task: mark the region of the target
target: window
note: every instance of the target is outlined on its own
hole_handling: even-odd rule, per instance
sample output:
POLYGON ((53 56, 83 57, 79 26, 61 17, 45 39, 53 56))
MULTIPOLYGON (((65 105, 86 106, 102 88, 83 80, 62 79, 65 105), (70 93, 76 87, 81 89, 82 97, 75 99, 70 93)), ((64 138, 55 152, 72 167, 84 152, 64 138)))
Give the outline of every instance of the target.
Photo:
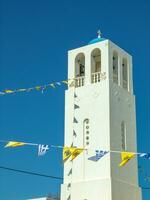
POLYGON ((80 87, 84 85, 85 69, 85 57, 83 53, 80 53, 76 56, 75 61, 75 87, 80 87))
POLYGON ((112 61, 113 65, 113 82, 117 83, 118 85, 118 54, 115 50, 113 53, 112 61))
POLYGON ((91 74, 92 82, 93 83, 100 82, 100 78, 101 66, 101 53, 100 49, 97 48, 93 50, 91 54, 91 70, 92 76, 91 74))
POLYGON ((126 125, 124 121, 122 121, 121 124, 121 144, 122 150, 124 150, 125 152, 126 148, 126 125))
POLYGON ((128 89, 128 66, 127 59, 125 58, 123 58, 122 63, 122 76, 123 84, 122 84, 124 89, 128 89))
POLYGON ((85 76, 85 57, 83 53, 80 53, 76 56, 75 61, 75 78, 83 76, 85 76))

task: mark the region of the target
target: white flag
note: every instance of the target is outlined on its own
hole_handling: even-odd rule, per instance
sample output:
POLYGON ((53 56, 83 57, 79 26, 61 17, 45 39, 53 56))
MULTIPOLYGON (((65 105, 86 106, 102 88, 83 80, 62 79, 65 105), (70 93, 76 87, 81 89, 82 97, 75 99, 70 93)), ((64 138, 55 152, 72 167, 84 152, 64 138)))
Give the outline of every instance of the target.
POLYGON ((45 153, 49 150, 49 146, 48 145, 44 145, 40 144, 38 147, 38 156, 44 156, 42 155, 47 154, 45 153))

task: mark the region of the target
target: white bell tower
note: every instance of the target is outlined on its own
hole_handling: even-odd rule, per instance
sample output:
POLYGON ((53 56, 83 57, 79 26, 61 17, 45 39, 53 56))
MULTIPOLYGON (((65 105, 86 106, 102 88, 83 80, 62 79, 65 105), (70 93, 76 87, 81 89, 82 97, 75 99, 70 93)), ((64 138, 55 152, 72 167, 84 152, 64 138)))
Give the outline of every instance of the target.
POLYGON ((136 152, 136 128, 135 105, 135 97, 133 93, 132 66, 132 58, 129 54, 109 40, 102 38, 100 32, 97 38, 91 41, 88 45, 69 51, 68 56, 68 79, 75 79, 75 85, 71 84, 65 94, 65 142, 64 146, 70 147, 71 146, 88 149, 82 153, 75 159, 72 161, 69 160, 64 163, 64 182, 61 187, 61 200, 141 200, 141 190, 138 185, 138 176, 137 161, 136 157, 131 160, 123 167, 118 166, 121 160, 120 153, 108 153, 97 162, 88 159, 95 154, 95 150, 118 151, 123 151, 136 152))

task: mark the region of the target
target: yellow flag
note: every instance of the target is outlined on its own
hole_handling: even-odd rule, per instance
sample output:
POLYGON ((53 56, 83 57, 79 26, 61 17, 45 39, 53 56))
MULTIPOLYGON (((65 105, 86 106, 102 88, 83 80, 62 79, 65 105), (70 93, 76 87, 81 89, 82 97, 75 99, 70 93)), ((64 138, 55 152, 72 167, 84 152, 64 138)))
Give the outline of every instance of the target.
POLYGON ((16 147, 25 145, 27 143, 20 142, 10 141, 4 146, 7 147, 16 147))
POLYGON ((41 86, 36 86, 35 89, 37 90, 41 90, 41 86))
POLYGON ((123 166, 130 160, 135 156, 135 153, 129 152, 121 152, 121 160, 122 160, 120 164, 119 163, 119 167, 122 167, 123 166))
POLYGON ((64 162, 68 160, 72 154, 75 148, 71 147, 64 147, 63 150, 63 160, 64 162))
POLYGON ((4 90, 5 93, 13 93, 15 91, 8 89, 4 90))
POLYGON ((83 152, 84 149, 82 148, 74 148, 74 150, 72 154, 72 159, 70 160, 74 160, 79 154, 83 152))

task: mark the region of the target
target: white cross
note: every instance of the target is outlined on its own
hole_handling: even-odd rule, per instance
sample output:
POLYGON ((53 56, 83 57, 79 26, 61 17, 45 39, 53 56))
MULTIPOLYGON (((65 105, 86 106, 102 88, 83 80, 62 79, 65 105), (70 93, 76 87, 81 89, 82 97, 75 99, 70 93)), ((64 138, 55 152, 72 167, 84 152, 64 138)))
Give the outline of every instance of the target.
POLYGON ((101 38, 102 33, 101 32, 99 29, 97 32, 98 36, 98 38, 101 38))

